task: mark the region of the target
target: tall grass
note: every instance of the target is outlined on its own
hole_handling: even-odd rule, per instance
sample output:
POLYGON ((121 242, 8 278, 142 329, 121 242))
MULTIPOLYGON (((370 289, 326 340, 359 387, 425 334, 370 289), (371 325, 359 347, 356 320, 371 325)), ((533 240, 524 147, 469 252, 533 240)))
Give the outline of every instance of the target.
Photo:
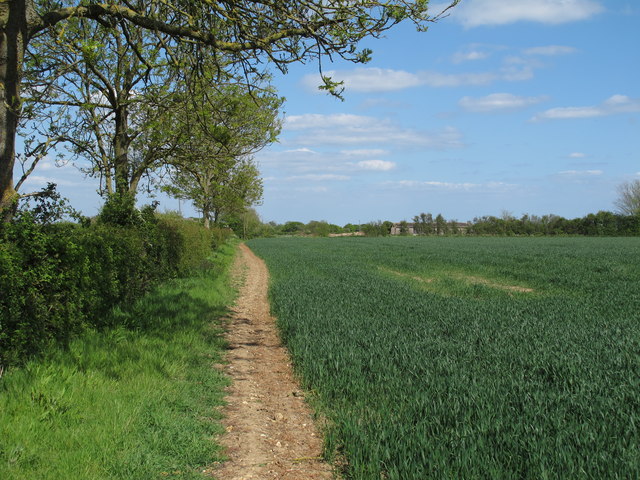
POLYGON ((214 365, 220 361, 224 343, 221 336, 221 319, 233 296, 228 279, 228 269, 233 253, 232 246, 226 246, 216 254, 216 269, 197 277, 171 281, 155 289, 126 312, 114 311, 119 327, 102 331, 91 330, 72 340, 67 349, 51 350, 44 358, 10 370, 0 380, 0 477, 4 479, 106 479, 201 478, 203 469, 220 458, 220 449, 214 439, 220 431, 218 407, 222 404, 223 388, 228 381, 214 365))

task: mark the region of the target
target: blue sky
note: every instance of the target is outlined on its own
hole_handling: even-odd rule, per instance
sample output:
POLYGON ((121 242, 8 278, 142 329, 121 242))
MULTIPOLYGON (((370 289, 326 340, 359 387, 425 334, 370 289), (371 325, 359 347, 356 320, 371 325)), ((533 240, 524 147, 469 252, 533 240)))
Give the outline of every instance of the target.
MULTIPOLYGON (((281 140, 256 156, 264 178, 264 203, 257 209, 264 221, 323 220, 342 225, 377 220, 407 221, 420 212, 442 213, 446 218, 464 221, 484 215, 552 213, 572 218, 601 210, 613 210, 617 184, 640 177, 640 3, 630 0, 463 0, 450 16, 431 26, 427 33, 417 33, 410 24, 390 30, 384 38, 363 43, 374 50, 372 62, 362 66, 340 61, 322 67, 346 85, 344 103, 316 90, 319 80, 317 64, 294 65, 286 76, 274 73, 274 83, 286 100, 281 140)), ((47 161, 34 174, 32 186, 47 179, 58 180, 61 193, 89 215, 99 204, 94 185, 69 167, 60 170, 47 161)), ((177 201, 161 198, 161 209, 177 209, 177 201)), ((183 213, 192 214, 192 208, 182 204, 183 213)))

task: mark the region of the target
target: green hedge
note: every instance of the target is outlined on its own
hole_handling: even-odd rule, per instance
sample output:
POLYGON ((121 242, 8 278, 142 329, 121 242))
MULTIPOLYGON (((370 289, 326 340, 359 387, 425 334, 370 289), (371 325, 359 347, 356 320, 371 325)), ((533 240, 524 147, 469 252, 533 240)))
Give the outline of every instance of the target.
POLYGON ((209 267, 213 249, 223 243, 228 236, 226 231, 204 229, 197 222, 170 215, 155 215, 151 209, 143 209, 135 221, 123 226, 99 220, 89 225, 70 223, 42 223, 29 212, 20 212, 13 222, 1 225, 0 233, 0 367, 17 363, 41 351, 52 343, 64 344, 77 333, 88 327, 104 327, 107 317, 112 324, 117 316, 105 314, 116 306, 126 308, 154 285, 167 278, 186 275, 195 270, 209 267))

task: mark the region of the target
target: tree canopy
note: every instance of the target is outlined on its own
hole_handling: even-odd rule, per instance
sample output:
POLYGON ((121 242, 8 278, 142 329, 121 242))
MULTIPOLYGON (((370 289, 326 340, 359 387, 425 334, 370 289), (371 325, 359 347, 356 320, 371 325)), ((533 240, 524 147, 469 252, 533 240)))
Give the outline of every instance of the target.
POLYGON ((169 166, 171 183, 165 190, 176 197, 191 199, 198 210, 202 213, 205 226, 209 226, 210 221, 217 221, 221 215, 240 213, 262 199, 262 184, 257 166, 251 156, 277 139, 281 126, 279 111, 284 99, 280 97, 268 86, 255 85, 253 90, 236 82, 233 78, 228 79, 229 83, 213 84, 205 74, 185 84, 186 91, 176 93, 175 108, 162 117, 166 127, 159 132, 172 153, 165 159, 169 166))
MULTIPOLYGON (((85 19, 84 29, 92 29, 99 25, 110 29, 117 25, 126 25, 127 32, 145 30, 157 36, 163 50, 162 55, 178 68, 196 67, 205 58, 225 69, 231 64, 250 76, 261 71, 267 62, 284 72, 292 62, 303 62, 333 55, 355 62, 367 62, 372 52, 358 47, 364 37, 376 37, 402 21, 412 21, 422 30, 439 17, 429 15, 426 0, 404 1, 334 0, 330 2, 320 0, 248 1, 179 0, 170 2, 159 0, 132 0, 101 2, 83 1, 15 0, 0 3, 0 126, 0 208, 5 217, 19 196, 14 186, 13 172, 16 156, 15 143, 18 126, 23 117, 23 97, 21 89, 25 76, 31 68, 44 68, 29 60, 28 45, 60 24, 85 19)), ((323 76, 326 90, 338 94, 340 85, 323 76)), ((125 37, 127 44, 132 47, 135 42, 125 37)))
POLYGON ((640 215, 640 179, 636 179, 636 180, 625 182, 618 187, 618 192, 619 196, 615 203, 620 213, 624 215, 640 215))

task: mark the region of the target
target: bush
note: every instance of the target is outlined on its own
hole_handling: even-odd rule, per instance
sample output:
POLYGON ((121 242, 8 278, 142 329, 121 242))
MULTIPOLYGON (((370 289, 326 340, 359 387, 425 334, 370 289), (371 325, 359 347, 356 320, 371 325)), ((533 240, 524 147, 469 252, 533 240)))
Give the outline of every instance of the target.
POLYGON ((0 244, 0 290, 2 294, 0 301, 0 364, 10 363, 29 354, 40 350, 51 341, 66 342, 73 334, 81 329, 84 322, 83 301, 79 288, 84 282, 87 263, 83 261, 80 249, 68 233, 74 229, 68 227, 55 229, 36 223, 31 214, 21 214, 13 223, 4 227, 3 238, 0 244))
POLYGON ((180 248, 180 254, 174 257, 179 260, 177 267, 178 272, 182 275, 188 274, 192 271, 210 267, 210 252, 220 247, 230 239, 232 232, 228 229, 213 227, 209 229, 204 228, 199 221, 182 218, 178 213, 164 213, 156 216, 159 218, 161 228, 170 229, 178 235, 181 243, 180 248))
POLYGON ((132 212, 127 210, 132 206, 121 199, 109 200, 95 223, 84 222, 84 226, 74 223, 51 223, 39 219, 34 211, 20 211, 12 222, 0 226, 0 354, 0 366, 17 363, 43 350, 51 343, 65 344, 79 332, 88 327, 102 327, 114 324, 119 317, 106 314, 115 306, 126 308, 131 305, 154 285, 168 278, 187 275, 198 269, 210 268, 213 249, 219 247, 229 236, 222 230, 206 230, 196 222, 168 215, 156 215, 151 206, 132 212))

